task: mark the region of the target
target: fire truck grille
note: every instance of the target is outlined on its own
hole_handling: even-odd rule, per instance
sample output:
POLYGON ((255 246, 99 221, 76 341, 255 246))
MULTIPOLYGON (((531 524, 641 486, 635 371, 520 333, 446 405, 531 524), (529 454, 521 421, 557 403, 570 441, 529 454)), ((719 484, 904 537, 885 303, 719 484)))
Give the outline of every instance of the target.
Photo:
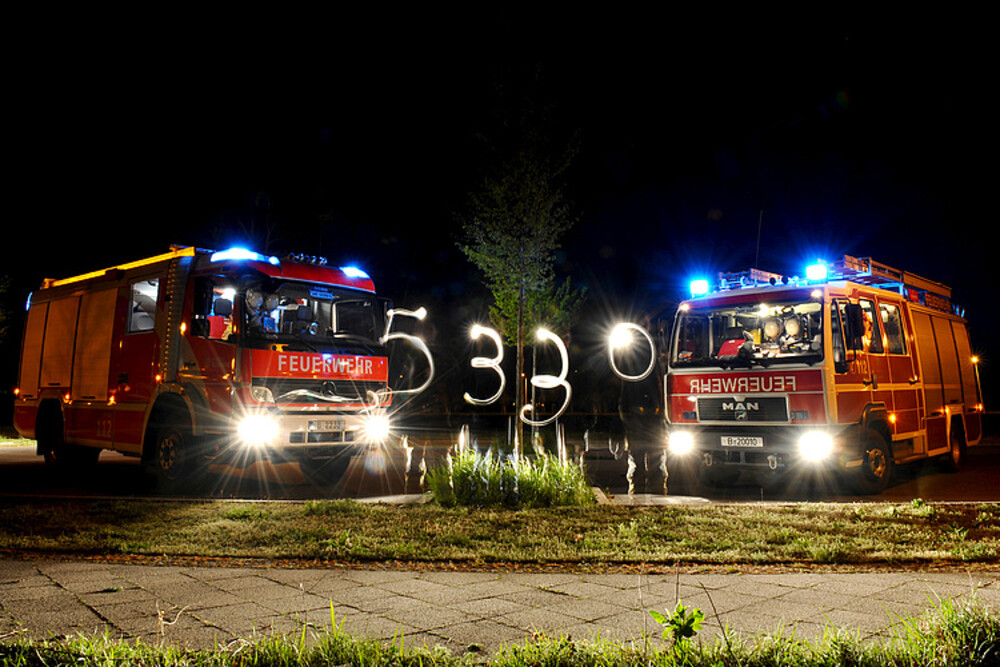
POLYGON ((267 387, 272 393, 277 403, 304 403, 327 402, 334 403, 355 402, 366 399, 369 391, 378 391, 385 388, 385 383, 374 381, 288 379, 263 378, 265 379, 254 379, 253 385, 267 387))
POLYGON ((758 398, 748 397, 743 399, 729 398, 703 398, 698 400, 699 420, 703 422, 788 422, 787 400, 782 397, 770 397, 758 398))

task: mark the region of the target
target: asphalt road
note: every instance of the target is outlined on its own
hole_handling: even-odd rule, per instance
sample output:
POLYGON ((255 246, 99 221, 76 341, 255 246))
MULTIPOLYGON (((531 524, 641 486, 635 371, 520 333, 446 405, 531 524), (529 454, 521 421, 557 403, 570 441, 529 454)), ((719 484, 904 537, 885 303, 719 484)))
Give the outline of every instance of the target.
MULTIPOLYGON (((320 486, 304 478, 297 464, 258 463, 244 470, 215 465, 200 496, 217 498, 268 498, 272 499, 359 498, 418 493, 422 492, 420 460, 441 461, 447 446, 441 439, 426 437, 409 452, 395 447, 354 457, 343 480, 335 486, 320 486)), ((158 495, 150 479, 144 476, 136 460, 105 450, 97 466, 81 475, 55 475, 30 446, 0 446, 0 495, 77 496, 137 496, 158 495)), ((907 501, 916 498, 932 501, 1000 502, 1000 442, 994 441, 969 449, 967 463, 960 473, 945 473, 933 461, 898 466, 895 483, 881 495, 864 500, 907 501)), ((664 479, 654 455, 631 454, 612 443, 612 447, 594 447, 581 454, 591 482, 613 496, 664 497, 664 479)), ((753 479, 741 479, 730 488, 698 488, 692 493, 716 502, 825 500, 830 501, 852 501, 862 499, 825 485, 822 481, 799 485, 793 483, 775 487, 758 485, 753 479)))

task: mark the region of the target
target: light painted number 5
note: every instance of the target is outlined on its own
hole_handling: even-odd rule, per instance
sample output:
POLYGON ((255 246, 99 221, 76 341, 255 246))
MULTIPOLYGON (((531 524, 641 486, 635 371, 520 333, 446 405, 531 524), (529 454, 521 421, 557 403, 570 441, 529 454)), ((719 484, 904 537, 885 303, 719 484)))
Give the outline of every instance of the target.
POLYGON ((434 360, 425 342, 419 337, 400 332, 390 332, 395 315, 413 317, 421 321, 426 317, 427 311, 422 307, 415 311, 411 311, 403 309, 391 309, 387 311, 387 318, 385 332, 379 343, 383 345, 393 340, 403 340, 415 345, 425 356, 429 366, 429 371, 426 381, 420 386, 414 389, 398 390, 392 392, 399 395, 410 394, 416 394, 425 390, 432 382, 435 372, 434 360))

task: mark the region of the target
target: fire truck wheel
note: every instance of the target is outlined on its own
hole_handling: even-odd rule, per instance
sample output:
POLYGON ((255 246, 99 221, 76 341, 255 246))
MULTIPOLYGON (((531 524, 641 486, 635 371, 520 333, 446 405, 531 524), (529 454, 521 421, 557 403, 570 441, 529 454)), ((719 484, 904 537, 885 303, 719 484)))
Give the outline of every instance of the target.
POLYGON ((155 479, 159 487, 165 490, 178 490, 192 485, 196 480, 197 467, 194 459, 192 441, 186 431, 178 426, 169 425, 162 427, 158 430, 153 450, 146 466, 155 479))
POLYGON ((96 465, 101 449, 68 444, 60 442, 46 447, 43 451, 43 455, 46 465, 61 469, 87 467, 96 465))
POLYGON ((345 455, 326 460, 321 459, 317 460, 303 459, 300 463, 300 467, 304 476, 312 483, 319 486, 332 486, 338 484, 344 477, 350 462, 350 456, 345 455))
POLYGON ((701 466, 699 476, 702 482, 711 487, 718 488, 727 488, 733 486, 739 478, 740 474, 740 470, 725 467, 720 465, 710 467, 701 466))
POLYGON ((44 410, 39 419, 37 434, 39 449, 47 465, 56 469, 63 470, 70 468, 88 467, 96 464, 101 450, 96 448, 70 444, 66 443, 63 438, 63 423, 61 413, 56 410, 44 410))
POLYGON ((868 430, 864 437, 862 453, 862 463, 855 479, 855 486, 861 495, 878 495, 887 488, 893 476, 894 470, 894 460, 892 455, 891 448, 882 434, 875 430, 868 430))
POLYGON ((943 468, 946 472, 955 473, 961 470, 965 454, 966 445, 964 435, 958 426, 953 425, 951 429, 950 440, 950 449, 948 454, 944 456, 942 460, 943 468))

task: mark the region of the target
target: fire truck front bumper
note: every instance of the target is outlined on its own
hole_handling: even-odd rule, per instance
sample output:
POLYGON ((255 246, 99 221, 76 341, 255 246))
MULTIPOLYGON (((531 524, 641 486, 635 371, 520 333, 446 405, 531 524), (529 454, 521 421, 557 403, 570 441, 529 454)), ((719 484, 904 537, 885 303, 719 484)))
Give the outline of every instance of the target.
POLYGON ((347 448, 380 446, 386 444, 391 436, 391 421, 384 412, 378 411, 368 414, 322 413, 295 414, 264 411, 243 416, 235 425, 229 452, 236 459, 260 459, 280 461, 295 460, 303 458, 322 458, 324 454, 335 455, 347 448))
POLYGON ((841 447, 842 435, 841 430, 824 427, 808 426, 730 428, 701 426, 697 427, 670 427, 667 437, 667 452, 668 468, 672 462, 675 468, 694 467, 704 472, 709 469, 732 472, 744 471, 767 475, 778 475, 794 470, 822 471, 843 468, 848 458, 841 447))

